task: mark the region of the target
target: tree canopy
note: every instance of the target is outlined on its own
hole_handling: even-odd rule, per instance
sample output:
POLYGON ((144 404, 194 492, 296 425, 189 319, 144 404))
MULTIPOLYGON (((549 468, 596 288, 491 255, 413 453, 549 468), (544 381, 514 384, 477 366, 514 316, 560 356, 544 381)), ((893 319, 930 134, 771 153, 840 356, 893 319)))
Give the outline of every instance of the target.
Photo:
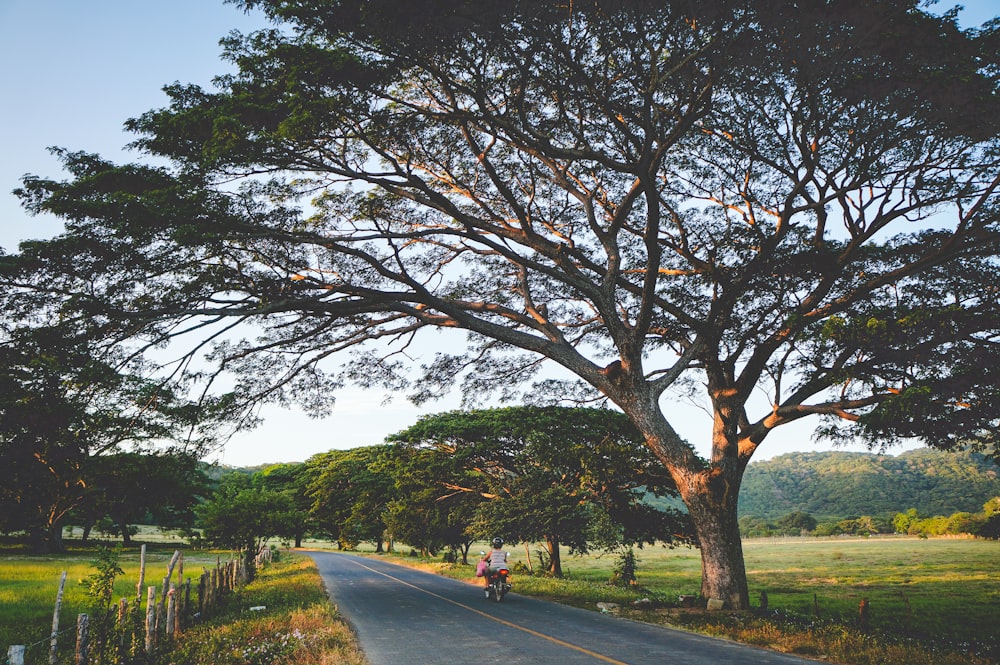
POLYGON ((997 25, 960 31, 953 13, 932 17, 917 0, 853 0, 494 2, 295 2, 244 0, 273 18, 276 28, 223 40, 237 73, 218 78, 217 92, 179 83, 165 87, 170 105, 128 121, 139 148, 156 162, 118 165, 85 152, 61 152, 69 181, 28 177, 20 191, 27 209, 62 216, 68 232, 49 241, 27 244, 4 264, 3 276, 21 298, 44 294, 60 321, 108 342, 147 347, 187 342, 193 355, 208 349, 207 380, 235 372, 242 401, 294 400, 322 414, 334 389, 353 381, 431 400, 457 382, 469 402, 488 397, 525 397, 535 401, 607 399, 628 416, 672 477, 694 520, 703 554, 703 594, 742 608, 749 603, 735 513, 742 472, 775 427, 813 415, 825 419, 825 433, 885 445, 907 435, 946 448, 973 441, 991 447, 998 424, 998 187, 1000 180, 997 25), (667 399, 696 395, 712 417, 705 459, 677 434, 667 399), (411 363, 422 330, 463 330, 468 342, 411 363), (547 361, 564 374, 537 374, 547 361))
POLYGON ((561 576, 560 544, 582 553, 591 548, 661 542, 670 544, 691 541, 690 527, 676 510, 655 508, 645 502, 646 496, 677 496, 672 480, 644 442, 636 427, 620 412, 601 409, 547 407, 516 407, 497 409, 449 412, 421 418, 417 423, 388 439, 435 452, 446 460, 447 474, 428 478, 429 490, 436 501, 468 495, 478 498, 471 534, 487 541, 497 535, 514 542, 546 542, 551 572, 561 576))
POLYGON ((221 421, 227 420, 227 399, 207 399, 200 404, 187 400, 163 385, 126 370, 111 358, 98 356, 87 338, 44 327, 13 329, 13 316, 0 331, 0 464, 5 470, 5 480, 0 490, 0 532, 25 531, 34 550, 61 550, 62 526, 71 511, 85 512, 97 519, 113 510, 121 516, 130 511, 162 510, 161 517, 172 509, 188 513, 199 485, 192 466, 215 439, 221 421), (156 492, 145 486, 140 501, 129 500, 122 485, 136 486, 141 467, 154 458, 159 462, 145 480, 159 485, 156 492), (112 469, 105 457, 115 461, 112 469), (160 498, 160 506, 151 503, 160 498))

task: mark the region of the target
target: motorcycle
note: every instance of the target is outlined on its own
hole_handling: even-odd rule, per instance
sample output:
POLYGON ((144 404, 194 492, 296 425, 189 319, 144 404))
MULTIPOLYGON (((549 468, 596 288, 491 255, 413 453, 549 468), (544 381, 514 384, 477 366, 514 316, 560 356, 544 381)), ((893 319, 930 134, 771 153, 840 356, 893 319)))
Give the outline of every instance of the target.
MULTIPOLYGON (((484 576, 487 578, 486 595, 487 599, 492 598, 497 602, 502 602, 505 595, 511 590, 512 586, 510 582, 510 569, 505 566, 497 569, 488 569, 484 576)), ((485 552, 481 552, 481 555, 485 556, 485 552)))

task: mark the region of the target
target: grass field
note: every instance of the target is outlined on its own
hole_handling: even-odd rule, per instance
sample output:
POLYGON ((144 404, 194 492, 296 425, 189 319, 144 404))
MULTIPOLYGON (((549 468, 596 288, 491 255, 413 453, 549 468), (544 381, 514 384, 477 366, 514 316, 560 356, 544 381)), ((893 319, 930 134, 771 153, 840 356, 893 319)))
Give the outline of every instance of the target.
MULTIPOLYGON (((749 540, 743 545, 752 605, 759 606, 761 590, 767 593, 769 608, 851 622, 857 618, 861 599, 868 598, 872 628, 922 637, 932 635, 957 643, 987 638, 995 643, 1000 635, 1000 542, 983 540, 894 538, 842 539, 791 538, 774 540, 749 540)), ((649 548, 639 551, 638 584, 669 603, 682 594, 697 594, 700 586, 700 556, 696 550, 649 548)), ((596 582, 607 581, 614 563, 614 557, 570 558, 565 562, 569 577, 596 582)))
MULTIPOLYGON (((20 547, 0 547, 0 648, 4 657, 10 644, 32 645, 43 641, 32 650, 47 652, 55 604, 62 572, 66 570, 67 576, 60 615, 60 629, 75 627, 77 614, 86 612, 91 599, 87 596, 87 579, 96 572, 93 562, 97 556, 94 546, 83 548, 70 542, 66 554, 40 556, 27 554, 20 547)), ((185 577, 192 577, 196 585, 203 567, 214 568, 219 556, 229 556, 223 553, 191 550, 182 544, 147 544, 146 566, 143 594, 145 600, 145 587, 162 585, 175 549, 182 549, 185 577)), ((126 573, 116 578, 115 597, 136 598, 140 556, 137 546, 122 553, 119 564, 126 573)), ((70 650, 76 635, 66 634, 65 643, 70 650)))
MULTIPOLYGON (((366 665, 365 657, 358 651, 353 634, 327 600, 325 588, 313 562, 305 556, 286 555, 264 568, 253 582, 223 599, 207 621, 188 628, 170 650, 158 654, 154 663, 178 663, 222 665, 344 665, 366 665), (248 612, 249 607, 266 607, 264 612, 248 612)), ((94 571, 95 547, 72 546, 64 556, 28 556, 18 547, 0 547, 0 663, 5 663, 9 644, 27 644, 27 665, 47 663, 54 604, 62 571, 68 572, 59 626, 70 630, 60 638, 60 663, 70 663, 74 656, 76 615, 87 610, 86 580, 94 571)), ((147 544, 145 587, 162 584, 175 548, 183 551, 185 576, 197 581, 203 567, 214 567, 218 559, 228 560, 228 553, 192 549, 174 542, 147 544)), ((135 598, 139 564, 139 547, 123 552, 119 563, 125 572, 115 584, 116 597, 135 598)))

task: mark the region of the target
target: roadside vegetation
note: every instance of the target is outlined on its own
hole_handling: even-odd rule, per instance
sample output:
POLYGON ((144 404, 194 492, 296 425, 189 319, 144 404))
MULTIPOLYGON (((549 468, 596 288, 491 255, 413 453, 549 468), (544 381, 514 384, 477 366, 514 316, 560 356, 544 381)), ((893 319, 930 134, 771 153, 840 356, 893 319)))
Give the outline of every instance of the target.
MULTIPOLYGON (((367 661, 357 647, 352 632, 330 604, 314 563, 307 557, 287 553, 261 570, 255 580, 227 597, 208 620, 186 629, 170 647, 157 654, 154 664, 217 665, 364 665, 367 661)), ((62 627, 74 626, 77 614, 88 610, 87 578, 94 573, 95 546, 80 547, 70 544, 68 553, 58 556, 27 556, 18 548, 0 547, 0 626, 0 647, 5 651, 10 644, 35 644, 26 653, 27 664, 48 662, 48 643, 55 597, 62 570, 68 573, 61 614, 62 627)), ((115 597, 134 597, 139 555, 129 550, 119 558, 123 572, 115 581, 115 597)), ((173 549, 147 548, 147 580, 163 579, 173 549)), ((184 550, 187 569, 200 571, 202 565, 214 565, 217 557, 229 555, 218 551, 184 550)), ((73 633, 60 638, 61 662, 69 662, 73 654, 73 633)))
POLYGON ((303 556, 285 555, 276 563, 263 568, 255 580, 235 594, 224 611, 207 622, 188 631, 175 650, 164 659, 163 663, 230 665, 365 665, 367 661, 357 646, 353 634, 329 602, 319 574, 312 560, 303 556), (251 611, 252 606, 265 609, 251 611))
MULTIPOLYGON (((745 612, 707 612, 701 599, 693 599, 694 607, 683 607, 679 597, 698 594, 701 562, 696 549, 652 547, 634 551, 636 584, 611 584, 623 561, 620 554, 563 555, 564 578, 544 574, 544 546, 510 548, 516 594, 531 595, 598 611, 597 603, 616 603, 615 612, 626 617, 727 638, 752 645, 848 665, 983 665, 1000 662, 1000 629, 994 620, 1000 613, 1000 543, 978 539, 896 537, 860 538, 799 538, 749 539, 744 545, 753 606, 745 612), (864 619, 859 611, 864 599, 869 609, 864 619)), ((223 665, 366 663, 346 625, 328 602, 319 574, 309 558, 287 552, 227 600, 211 619, 186 630, 175 649, 156 662, 223 665)), ((69 571, 62 615, 64 624, 87 608, 86 580, 93 572, 94 546, 83 548, 70 541, 67 555, 29 556, 13 545, 0 550, 0 646, 46 640, 49 631, 54 598, 61 570, 69 571)), ((472 566, 419 556, 418 550, 397 544, 393 553, 377 555, 476 584, 472 566)), ((115 583, 115 597, 134 595, 138 554, 127 549, 120 560, 124 572, 115 583)), ((174 545, 167 544, 147 550, 147 580, 164 574, 174 545)), ((209 550, 184 550, 187 570, 214 563, 221 552, 209 550)), ((29 663, 45 661, 46 645, 29 652, 29 663)), ((335 549, 336 543, 307 539, 305 547, 335 549)), ((374 546, 360 546, 358 552, 375 557, 374 546)), ((478 594, 470 594, 470 604, 479 601, 478 594)))

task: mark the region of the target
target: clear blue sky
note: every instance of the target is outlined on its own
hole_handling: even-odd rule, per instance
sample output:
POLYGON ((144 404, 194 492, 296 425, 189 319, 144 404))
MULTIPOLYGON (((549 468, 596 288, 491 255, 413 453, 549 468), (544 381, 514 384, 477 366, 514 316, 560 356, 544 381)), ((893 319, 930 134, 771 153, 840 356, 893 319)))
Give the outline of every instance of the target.
MULTIPOLYGON (((0 247, 10 254, 22 239, 50 237, 60 229, 56 220, 26 216, 11 193, 24 173, 60 178, 59 164, 46 150, 50 146, 94 152, 118 162, 136 158, 122 149, 133 138, 121 130, 125 120, 167 103, 161 86, 177 81, 210 86, 212 77, 226 71, 218 41, 234 28, 244 32, 266 25, 260 15, 248 15, 217 0, 0 0, 0 231, 0 247)), ((265 410, 266 423, 254 432, 238 435, 216 459, 234 465, 303 460, 322 451, 375 443, 413 423, 422 411, 399 399, 383 406, 381 395, 348 390, 338 395, 334 415, 320 422, 279 408, 265 410)), ((762 447, 762 458, 794 450, 812 450, 811 424, 783 429, 781 438, 762 447)), ((961 18, 968 25, 976 25, 1000 13, 1000 0, 970 0, 961 18)), ((707 420, 694 414, 701 422, 687 434, 694 441, 699 432, 707 433, 707 420)), ((454 402, 430 404, 426 410, 434 413, 456 407, 454 402)))

